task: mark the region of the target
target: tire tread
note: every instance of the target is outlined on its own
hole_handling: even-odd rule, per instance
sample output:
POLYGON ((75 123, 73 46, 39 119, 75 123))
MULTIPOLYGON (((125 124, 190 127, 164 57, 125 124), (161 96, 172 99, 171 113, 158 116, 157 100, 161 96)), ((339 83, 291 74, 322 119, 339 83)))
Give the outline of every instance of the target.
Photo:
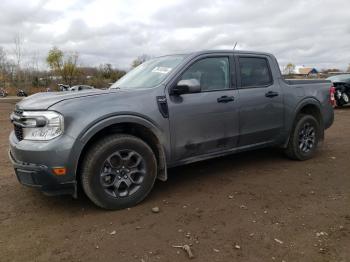
MULTIPOLYGON (((98 140, 91 145, 88 151, 83 160, 83 163, 81 171, 81 182, 83 189, 85 193, 92 202, 98 206, 105 209, 116 209, 107 205, 98 199, 93 192, 91 184, 89 183, 89 179, 90 175, 89 171, 92 167, 91 166, 93 162, 93 158, 97 155, 102 153, 106 146, 117 142, 122 140, 126 140, 132 141, 136 143, 140 143, 151 152, 152 152, 154 165, 156 165, 156 160, 152 150, 143 140, 134 136, 126 134, 113 134, 108 136, 107 136, 98 140)), ((143 198, 135 203, 135 205, 143 200, 143 198)), ((145 195, 145 196, 151 191, 151 187, 145 195)), ((119 209, 124 208, 122 207, 117 209, 119 209)))

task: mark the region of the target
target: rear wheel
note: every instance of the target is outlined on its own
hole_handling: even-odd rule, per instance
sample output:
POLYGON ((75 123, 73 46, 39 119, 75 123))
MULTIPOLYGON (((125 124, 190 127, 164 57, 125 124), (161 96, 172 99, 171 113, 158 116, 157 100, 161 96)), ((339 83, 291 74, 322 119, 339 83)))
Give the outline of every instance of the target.
POLYGON ((87 196, 98 206, 107 209, 121 209, 135 205, 145 198, 152 188, 156 178, 157 163, 152 149, 144 142, 140 139, 136 137, 128 135, 117 134, 106 137, 100 140, 90 148, 84 160, 82 167, 82 186, 87 196))
POLYGON ((286 155, 292 159, 301 160, 306 160, 312 158, 316 152, 320 136, 320 126, 317 120, 311 115, 306 115, 302 114, 298 116, 293 128, 288 145, 285 151, 286 155))
POLYGON ((344 102, 344 104, 350 103, 349 102, 349 97, 344 91, 342 94, 342 98, 344 102))
POLYGON ((337 106, 341 107, 349 103, 350 101, 349 95, 347 93, 339 91, 336 92, 338 92, 337 95, 337 106))

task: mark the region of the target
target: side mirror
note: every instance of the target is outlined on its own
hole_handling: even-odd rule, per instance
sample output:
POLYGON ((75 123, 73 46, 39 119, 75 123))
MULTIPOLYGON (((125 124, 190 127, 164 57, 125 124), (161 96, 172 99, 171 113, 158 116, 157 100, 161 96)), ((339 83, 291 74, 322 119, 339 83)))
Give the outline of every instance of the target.
POLYGON ((199 93, 201 90, 200 84, 198 80, 196 79, 188 79, 186 80, 180 80, 174 88, 173 87, 172 93, 176 95, 178 95, 190 93, 199 93))

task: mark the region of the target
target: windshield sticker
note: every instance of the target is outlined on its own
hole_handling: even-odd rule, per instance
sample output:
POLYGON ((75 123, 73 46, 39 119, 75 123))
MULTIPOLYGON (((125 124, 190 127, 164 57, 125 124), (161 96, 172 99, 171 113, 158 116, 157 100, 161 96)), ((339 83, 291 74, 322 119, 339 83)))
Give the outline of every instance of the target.
POLYGON ((165 74, 169 73, 172 69, 173 68, 165 67, 155 67, 152 71, 152 72, 157 73, 165 74))

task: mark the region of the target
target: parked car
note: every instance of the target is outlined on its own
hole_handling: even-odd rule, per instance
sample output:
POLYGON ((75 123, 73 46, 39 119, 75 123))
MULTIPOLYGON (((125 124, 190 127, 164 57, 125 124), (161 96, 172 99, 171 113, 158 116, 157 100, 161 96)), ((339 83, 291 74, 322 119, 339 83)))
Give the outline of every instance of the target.
POLYGON ((5 89, 1 88, 0 91, 0 97, 4 97, 8 96, 8 93, 5 89))
POLYGON ((19 182, 25 185, 37 187, 47 194, 71 194, 76 197, 79 182, 86 194, 97 206, 108 209, 119 209, 132 206, 143 200, 151 190, 156 178, 167 181, 167 168, 243 151, 266 147, 281 147, 290 159, 307 160, 314 156, 320 141, 324 139, 324 131, 333 124, 334 89, 328 80, 283 80, 275 56, 266 53, 235 51, 204 51, 188 54, 159 57, 145 62, 124 76, 107 90, 84 92, 43 93, 34 95, 18 103, 11 117, 15 129, 10 136, 10 156, 19 182))
POLYGON ((60 92, 61 91, 68 91, 70 87, 69 85, 63 84, 58 84, 60 92))
POLYGON ((17 92, 16 96, 17 95, 19 97, 27 97, 28 95, 24 90, 20 89, 18 89, 17 92))
POLYGON ((74 86, 73 86, 69 88, 68 87, 68 91, 75 91, 90 90, 95 88, 93 86, 85 85, 76 85, 74 86))
POLYGON ((330 80, 333 84, 335 88, 335 98, 338 106, 343 106, 350 103, 350 74, 340 74, 342 75, 337 75, 326 78, 328 79, 326 80, 330 80))

